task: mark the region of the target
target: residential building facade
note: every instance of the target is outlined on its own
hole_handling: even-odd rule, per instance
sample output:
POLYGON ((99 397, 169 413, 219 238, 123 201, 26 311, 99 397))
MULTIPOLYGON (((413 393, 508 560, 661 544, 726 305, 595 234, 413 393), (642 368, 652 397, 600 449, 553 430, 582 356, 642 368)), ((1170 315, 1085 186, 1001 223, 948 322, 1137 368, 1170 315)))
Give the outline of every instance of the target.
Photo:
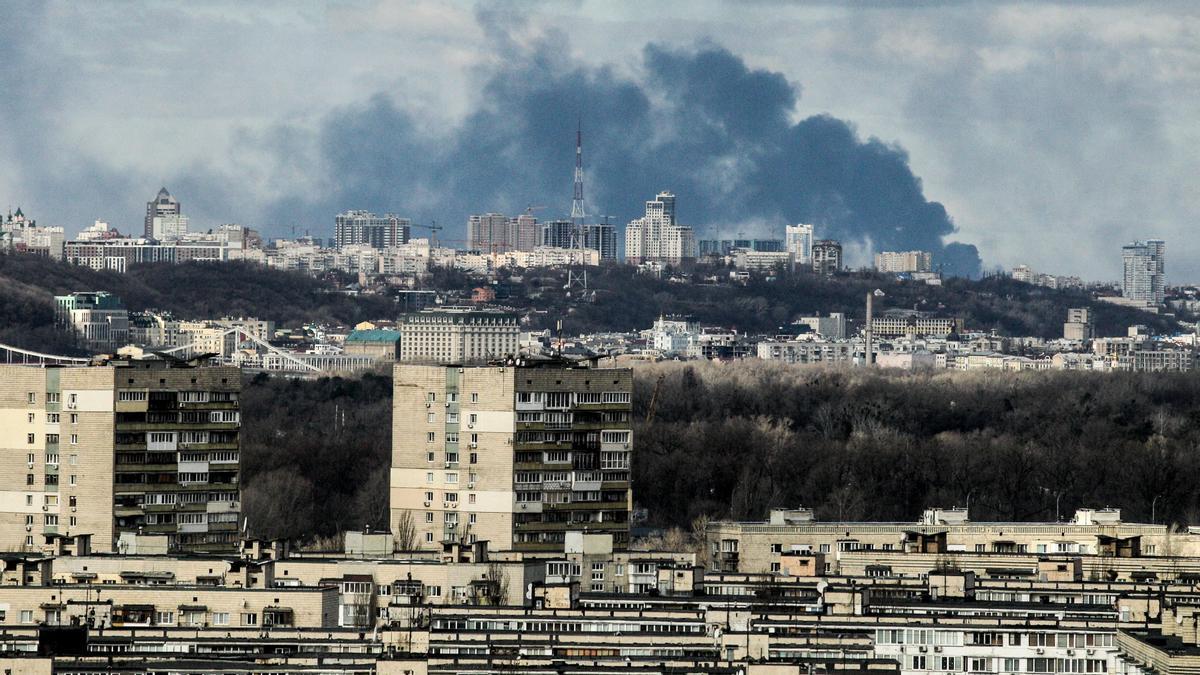
POLYGON ((174 367, 163 361, 136 361, 104 366, 53 368, 0 365, 0 439, 4 468, 0 473, 0 550, 38 550, 48 535, 90 534, 96 551, 118 551, 123 535, 151 533, 167 536, 171 550, 231 550, 236 543, 240 508, 239 485, 240 373, 239 369, 174 367))
MULTIPOLYGON (((164 219, 173 218, 173 231, 177 231, 180 224, 178 219, 182 216, 181 203, 166 190, 163 186, 153 200, 147 202, 143 235, 147 239, 156 239, 156 219, 164 219)), ((159 220, 157 226, 162 233, 164 222, 159 220)), ((187 224, 185 219, 182 224, 184 231, 186 231, 187 224)))
POLYGON ((1123 270, 1122 294, 1125 299, 1159 305, 1163 303, 1165 295, 1165 241, 1153 239, 1144 241, 1136 241, 1122 247, 1123 270))
POLYGON ((932 271, 932 254, 927 251, 907 251, 899 252, 886 251, 875 254, 875 267, 877 271, 885 273, 903 273, 926 272, 932 271))
POLYGON ((515 314, 464 307, 446 307, 405 314, 399 319, 400 347, 399 361, 409 363, 439 363, 456 364, 485 362, 509 357, 518 353, 520 328, 518 318, 515 314))
POLYGON ((366 210, 351 210, 335 216, 335 227, 334 246, 338 249, 353 245, 364 244, 376 249, 385 249, 403 245, 409 241, 411 229, 411 220, 391 214, 380 216, 366 210))
POLYGON ((55 297, 56 309, 56 323, 61 327, 75 332, 87 347, 98 351, 112 353, 129 342, 129 319, 127 311, 116 296, 104 291, 96 292, 78 292, 55 297))
POLYGON ((627 261, 633 264, 645 262, 658 262, 677 264, 696 258, 696 248, 692 227, 678 225, 675 218, 675 195, 669 192, 660 192, 655 199, 646 202, 645 215, 630 222, 626 229, 625 241, 627 261))
POLYGON ((394 532, 413 529, 418 548, 440 547, 444 542, 488 541, 493 549, 527 551, 562 551, 567 530, 611 534, 618 548, 629 542, 632 372, 627 369, 597 369, 554 364, 465 367, 397 365, 394 371, 393 453, 390 483, 391 525, 394 532))
POLYGON ((842 246, 840 242, 835 240, 818 240, 813 243, 812 254, 812 264, 813 270, 816 274, 827 275, 835 273, 841 270, 843 265, 842 246))

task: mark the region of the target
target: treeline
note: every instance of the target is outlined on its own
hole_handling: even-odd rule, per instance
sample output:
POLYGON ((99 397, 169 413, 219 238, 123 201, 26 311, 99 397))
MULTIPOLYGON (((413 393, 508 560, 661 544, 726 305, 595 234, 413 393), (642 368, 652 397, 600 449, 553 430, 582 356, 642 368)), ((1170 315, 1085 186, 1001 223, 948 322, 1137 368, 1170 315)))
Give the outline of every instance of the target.
POLYGON ((388 479, 391 451, 391 423, 392 377, 368 373, 355 379, 331 378, 308 380, 261 375, 244 378, 241 399, 243 508, 253 535, 307 539, 353 530, 386 528, 388 520, 388 479))
MULTIPOLYGON (((666 363, 635 368, 634 503, 648 510, 651 525, 688 528, 699 517, 762 520, 771 507, 811 506, 821 519, 915 521, 927 506, 969 506, 974 520, 1050 520, 1070 517, 1078 507, 1121 507, 1126 519, 1188 524, 1200 523, 1200 451, 1200 380, 1189 375, 1058 372, 909 374, 890 371, 836 370, 749 361, 734 364, 666 363)), ((386 527, 391 436, 391 377, 373 374, 357 379, 304 380, 259 376, 246 380, 242 399, 244 504, 252 532, 263 536, 324 537, 346 529, 386 527)))
POLYGON ((346 324, 396 315, 396 307, 392 297, 377 295, 353 296, 338 292, 335 284, 303 273, 276 270, 249 263, 205 263, 133 265, 126 274, 96 270, 32 255, 0 255, 0 315, 0 333, 19 346, 45 347, 48 335, 55 347, 65 338, 53 336, 53 296, 78 291, 108 291, 120 297, 129 310, 163 310, 184 318, 235 316, 253 316, 291 327, 306 322, 336 322, 346 324))
POLYGON ((747 360, 738 364, 670 363, 638 368, 635 380, 635 501, 648 509, 653 524, 684 526, 698 516, 761 520, 771 506, 815 507, 819 519, 914 521, 925 507, 968 505, 975 520, 1039 520, 1069 517, 1077 507, 1122 507, 1126 518, 1183 523, 1200 523, 1200 504, 1194 487, 1200 478, 1200 381, 1191 374, 1103 374, 1068 372, 902 374, 896 372, 821 369, 747 360), (651 421, 647 407, 655 387, 659 388, 651 421))
MULTIPOLYGON (((748 333, 768 333, 805 315, 844 312, 857 328, 865 318, 865 294, 881 289, 885 295, 877 301, 877 313, 891 309, 917 310, 963 318, 968 328, 1014 336, 1061 337, 1068 307, 1092 307, 1098 336, 1125 335, 1129 325, 1146 324, 1156 332, 1169 333, 1179 328, 1172 318, 1095 301, 1088 292, 1076 289, 1048 289, 997 276, 978 280, 948 278, 941 287, 896 279, 894 275, 850 271, 829 278, 805 272, 787 273, 783 271, 771 281, 760 275, 743 284, 728 283, 729 267, 697 267, 687 283, 640 274, 628 265, 612 265, 588 270, 591 302, 578 301, 579 289, 565 289, 565 274, 552 270, 528 271, 509 283, 508 298, 500 301, 545 311, 534 319, 542 328, 552 328, 560 317, 566 334, 606 331, 628 331, 648 328, 659 315, 692 315, 706 325, 733 327, 748 333), (718 277, 722 283, 704 282, 705 277, 718 277)), ((472 282, 458 280, 462 287, 463 292, 472 282)))

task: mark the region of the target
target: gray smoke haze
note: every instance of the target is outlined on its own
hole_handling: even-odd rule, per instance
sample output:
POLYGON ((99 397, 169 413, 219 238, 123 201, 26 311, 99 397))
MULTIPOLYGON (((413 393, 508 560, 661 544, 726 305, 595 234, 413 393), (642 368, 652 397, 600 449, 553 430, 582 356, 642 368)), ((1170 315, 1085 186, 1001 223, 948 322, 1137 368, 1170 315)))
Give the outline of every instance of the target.
POLYGON ((869 243, 877 250, 930 249, 950 274, 977 275, 981 262, 974 246, 946 241, 956 230, 942 205, 927 200, 902 148, 873 139, 859 139, 851 123, 824 115, 791 122, 800 88, 778 73, 748 68, 741 58, 712 43, 679 50, 651 43, 643 50, 640 79, 618 77, 610 68, 593 68, 560 56, 565 36, 553 35, 533 48, 527 57, 512 60, 488 78, 483 90, 483 104, 447 135, 430 138, 385 92, 329 115, 320 128, 319 163, 328 192, 301 204, 290 198, 273 206, 270 221, 293 221, 314 231, 328 229, 328 214, 352 206, 392 209, 425 220, 440 219, 459 232, 468 214, 486 211, 517 213, 529 205, 547 205, 540 218, 564 216, 569 210, 575 124, 581 118, 585 129, 585 188, 591 214, 614 216, 619 224, 639 215, 644 201, 663 188, 677 193, 680 221, 695 226, 701 236, 730 235, 748 222, 758 236, 781 236, 784 223, 814 222, 821 237, 869 243))
POLYGON ((348 207, 393 211, 446 226, 443 236, 461 236, 467 213, 545 205, 541 218, 565 215, 570 205, 574 120, 584 120, 588 209, 623 224, 660 188, 678 193, 681 217, 705 236, 775 236, 787 222, 813 221, 859 257, 884 248, 929 248, 954 272, 974 269, 976 244, 992 268, 1027 263, 1042 271, 1104 279, 1119 277, 1121 242, 1155 236, 1168 240, 1168 276, 1178 283, 1200 276, 1200 241, 1192 236, 1200 199, 1191 179, 1199 172, 1200 4, 1175 0, 1113 2, 724 3, 720 2, 594 3, 469 4, 422 0, 356 0, 344 3, 183 1, 145 3, 0 0, 0 208, 19 205, 41 222, 77 231, 98 217, 137 232, 146 200, 163 184, 179 196, 196 227, 239 221, 275 236, 330 233, 333 214, 348 207))

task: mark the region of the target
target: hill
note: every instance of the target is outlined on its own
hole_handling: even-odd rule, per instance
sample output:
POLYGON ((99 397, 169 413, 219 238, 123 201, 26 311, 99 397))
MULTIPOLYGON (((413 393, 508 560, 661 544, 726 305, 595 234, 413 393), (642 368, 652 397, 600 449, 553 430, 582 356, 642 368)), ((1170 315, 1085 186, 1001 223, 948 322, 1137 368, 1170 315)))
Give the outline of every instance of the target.
POLYGON ((125 274, 94 270, 41 257, 21 255, 0 255, 0 286, 14 291, 0 294, 0 341, 28 348, 69 350, 75 347, 72 337, 53 330, 53 295, 76 291, 105 290, 118 295, 130 310, 163 310, 184 318, 234 316, 253 316, 287 326, 313 321, 352 324, 366 319, 393 316, 396 310, 391 297, 374 295, 352 296, 337 292, 335 284, 303 273, 274 270, 257 265, 238 263, 208 263, 136 265, 125 274))
POLYGON ((608 266, 591 271, 587 280, 596 297, 592 303, 567 300, 564 275, 551 272, 528 273, 510 288, 508 302, 520 307, 531 307, 535 301, 545 313, 544 327, 553 328, 553 321, 562 316, 566 334, 614 330, 626 331, 647 328, 662 314, 692 315, 704 324, 731 327, 750 333, 766 333, 801 316, 840 311, 859 323, 865 318, 865 295, 879 288, 886 294, 876 302, 876 312, 891 308, 920 310, 964 318, 968 329, 995 330, 1003 335, 1060 338, 1068 307, 1092 307, 1098 336, 1126 335, 1128 325, 1145 324, 1158 333, 1178 331, 1178 323, 1171 318, 1096 301, 1084 290, 1054 290, 994 276, 977 281, 950 277, 940 286, 897 280, 895 276, 856 271, 826 278, 805 272, 782 274, 772 281, 759 276, 744 284, 727 282, 728 269, 700 267, 684 281, 640 275, 628 266, 608 266), (706 277, 727 278, 723 283, 700 281, 706 277))

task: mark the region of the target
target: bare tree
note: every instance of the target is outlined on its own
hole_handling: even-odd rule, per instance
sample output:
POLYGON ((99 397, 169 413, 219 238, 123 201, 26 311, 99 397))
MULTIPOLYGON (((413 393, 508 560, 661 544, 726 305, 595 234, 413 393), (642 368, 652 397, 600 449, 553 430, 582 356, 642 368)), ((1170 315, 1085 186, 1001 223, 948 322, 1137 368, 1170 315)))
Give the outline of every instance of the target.
POLYGON ((401 551, 409 551, 415 549, 417 540, 417 534, 415 520, 410 509, 402 510, 393 535, 396 550, 401 551))

